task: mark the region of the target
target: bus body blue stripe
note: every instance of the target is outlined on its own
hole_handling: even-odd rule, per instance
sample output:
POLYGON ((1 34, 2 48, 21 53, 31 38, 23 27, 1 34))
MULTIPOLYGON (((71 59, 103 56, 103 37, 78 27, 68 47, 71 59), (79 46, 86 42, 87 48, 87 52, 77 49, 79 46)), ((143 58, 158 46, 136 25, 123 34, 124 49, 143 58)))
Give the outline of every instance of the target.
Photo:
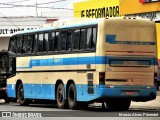
MULTIPOLYGON (((157 59, 155 58, 145 58, 129 57, 114 57, 106 56, 108 57, 102 56, 93 56, 91 57, 81 57, 65 58, 56 58, 50 59, 52 58, 46 59, 31 59, 29 65, 30 66, 23 66, 25 67, 20 66, 16 68, 18 69, 22 69, 31 68, 35 66, 54 66, 71 65, 77 65, 94 64, 110 64, 110 60, 131 60, 131 61, 133 60, 148 61, 150 62, 150 65, 157 65, 157 59)), ((142 62, 138 62, 138 65, 144 65, 144 63, 142 62)), ((122 62, 115 62, 118 64, 122 64, 122 62)))
MULTIPOLYGON (((94 85, 94 93, 92 94, 90 94, 86 91, 88 91, 88 85, 86 84, 78 84, 76 85, 77 95, 77 100, 80 101, 89 101, 100 98, 107 97, 121 97, 130 98, 128 97, 137 98, 150 97, 150 95, 153 91, 154 94, 156 94, 156 85, 154 88, 150 89, 147 88, 147 86, 130 86, 118 85, 113 88, 106 88, 106 85, 94 85), (126 90, 137 90, 137 93, 136 93, 132 95, 125 95, 124 92, 126 90), (80 86, 82 87, 79 87, 80 86)), ((24 90, 24 96, 25 98, 34 99, 45 99, 54 100, 55 98, 55 84, 23 84, 24 90)), ((11 84, 8 84, 7 89, 8 97, 16 98, 16 86, 11 84)), ((66 90, 66 85, 64 85, 65 89, 66 90)), ((66 91, 64 92, 66 93, 66 91)))
POLYGON ((116 40, 116 35, 112 34, 107 34, 106 37, 106 42, 110 43, 111 44, 121 44, 134 45, 155 45, 155 42, 147 42, 143 41, 145 42, 135 41, 128 41, 130 40, 126 41, 120 41, 116 40))

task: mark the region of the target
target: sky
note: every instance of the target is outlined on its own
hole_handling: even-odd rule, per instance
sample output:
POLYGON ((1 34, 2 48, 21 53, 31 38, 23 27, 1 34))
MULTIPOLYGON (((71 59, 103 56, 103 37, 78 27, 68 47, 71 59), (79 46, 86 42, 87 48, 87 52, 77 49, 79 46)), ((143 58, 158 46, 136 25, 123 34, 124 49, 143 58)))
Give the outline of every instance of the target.
MULTIPOLYGON (((73 3, 75 2, 84 1, 86 0, 0 0, 0 17, 15 16, 36 16, 38 12, 39 17, 41 14, 41 12, 44 12, 49 11, 47 12, 61 10, 63 9, 55 9, 58 8, 62 8, 73 9, 73 3), (33 6, 34 4, 34 7, 24 7, 25 6, 27 5, 31 5, 33 6), (39 5, 43 3, 47 3, 49 2, 53 2, 49 4, 47 4, 39 5), (38 4, 37 13, 36 10, 36 4, 35 6, 36 2, 38 4), (15 5, 19 5, 24 6, 22 7, 18 7, 15 5), (38 8, 40 7, 50 7, 48 8, 38 8), (53 3, 54 2, 56 3, 53 3)), ((69 11, 71 11, 70 9, 69 11)))

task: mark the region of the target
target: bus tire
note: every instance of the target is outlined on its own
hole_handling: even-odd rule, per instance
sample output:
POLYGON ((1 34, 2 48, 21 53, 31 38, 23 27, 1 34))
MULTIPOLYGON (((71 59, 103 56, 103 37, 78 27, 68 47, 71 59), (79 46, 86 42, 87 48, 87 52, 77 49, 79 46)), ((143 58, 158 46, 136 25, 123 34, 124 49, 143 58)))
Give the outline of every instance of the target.
POLYGON ((56 95, 56 99, 58 108, 62 109, 66 108, 67 105, 65 104, 67 103, 65 99, 65 92, 64 85, 61 83, 60 83, 57 88, 56 95))
POLYGON ((17 97, 18 101, 21 106, 25 106, 29 105, 29 104, 28 100, 24 98, 24 93, 23 84, 21 82, 18 86, 17 93, 17 97))
POLYGON ((69 86, 68 91, 68 95, 67 99, 68 97, 68 102, 69 108, 73 110, 77 108, 78 104, 77 106, 77 96, 75 84, 71 83, 69 86))
POLYGON ((6 97, 7 98, 4 98, 5 103, 9 103, 11 101, 10 98, 6 97))
POLYGON ((108 99, 106 102, 107 108, 112 111, 121 110, 128 110, 130 106, 131 100, 127 99, 108 99))

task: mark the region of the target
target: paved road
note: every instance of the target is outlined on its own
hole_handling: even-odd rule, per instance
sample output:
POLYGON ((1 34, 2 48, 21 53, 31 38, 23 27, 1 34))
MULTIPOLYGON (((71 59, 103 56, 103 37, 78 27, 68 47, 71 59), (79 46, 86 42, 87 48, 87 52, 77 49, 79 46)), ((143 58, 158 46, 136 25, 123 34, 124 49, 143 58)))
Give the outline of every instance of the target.
POLYGON ((153 117, 153 116, 160 117, 160 96, 158 95, 156 99, 156 100, 151 101, 147 102, 132 102, 129 110, 127 111, 118 111, 112 112, 107 109, 102 109, 101 104, 102 103, 99 103, 91 104, 89 108, 86 110, 75 110, 63 109, 59 109, 53 104, 32 104, 28 106, 21 106, 17 103, 4 103, 4 101, 2 100, 0 100, 0 116, 2 116, 2 112, 6 111, 7 112, 13 112, 10 114, 15 117, 19 115, 22 117, 23 117, 26 115, 41 117, 41 116, 44 117, 120 117, 118 116, 127 117, 133 117, 134 115, 137 117, 143 117, 141 116, 150 117, 146 115, 149 115, 153 117))

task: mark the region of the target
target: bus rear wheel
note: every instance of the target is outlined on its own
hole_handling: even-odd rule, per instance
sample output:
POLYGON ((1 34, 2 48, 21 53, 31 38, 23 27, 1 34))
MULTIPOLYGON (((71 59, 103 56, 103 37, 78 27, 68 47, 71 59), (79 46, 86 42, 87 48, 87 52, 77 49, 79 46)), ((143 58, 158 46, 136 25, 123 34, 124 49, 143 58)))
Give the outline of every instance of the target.
POLYGON ((6 97, 7 98, 4 98, 5 103, 9 103, 10 102, 10 98, 6 97))
POLYGON ((68 97, 68 102, 69 108, 73 110, 78 109, 83 110, 88 108, 88 102, 81 102, 77 101, 77 96, 76 87, 74 83, 71 83, 69 86, 68 90, 68 94, 67 99, 68 97))
POLYGON ((131 100, 127 99, 108 99, 106 102, 107 108, 112 111, 119 110, 128 110, 130 106, 131 100))
POLYGON ((19 84, 17 91, 17 98, 20 105, 25 106, 29 105, 28 99, 27 101, 24 97, 24 93, 23 84, 21 84, 23 83, 19 84))
POLYGON ((57 88, 56 96, 57 104, 58 108, 62 109, 66 108, 67 104, 66 106, 65 94, 64 85, 61 83, 60 83, 57 88))
POLYGON ((68 98, 67 96, 68 100, 68 104, 70 109, 76 109, 77 107, 77 99, 76 88, 74 84, 72 82, 69 86, 68 91, 68 98))

